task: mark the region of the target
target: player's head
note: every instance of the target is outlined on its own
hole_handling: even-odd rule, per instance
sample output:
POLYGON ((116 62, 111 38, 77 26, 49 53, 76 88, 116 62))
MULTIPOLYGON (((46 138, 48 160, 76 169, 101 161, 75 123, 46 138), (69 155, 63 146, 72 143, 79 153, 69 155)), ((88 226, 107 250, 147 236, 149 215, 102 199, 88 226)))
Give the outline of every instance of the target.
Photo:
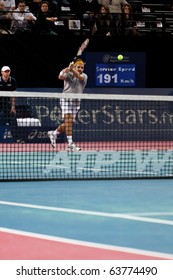
POLYGON ((2 76, 9 76, 11 71, 10 67, 8 66, 4 66, 1 68, 1 72, 2 76))
POLYGON ((83 60, 78 58, 78 59, 75 60, 74 65, 74 66, 79 73, 81 73, 85 70, 84 69, 85 64, 83 60))

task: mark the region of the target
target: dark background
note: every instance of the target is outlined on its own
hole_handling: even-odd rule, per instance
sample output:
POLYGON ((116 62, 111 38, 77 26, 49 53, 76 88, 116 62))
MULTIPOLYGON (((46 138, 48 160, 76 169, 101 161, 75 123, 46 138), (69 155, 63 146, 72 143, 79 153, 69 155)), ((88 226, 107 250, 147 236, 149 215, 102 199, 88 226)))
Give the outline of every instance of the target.
MULTIPOLYGON (((7 65, 11 67, 13 76, 17 79, 18 88, 31 88, 42 87, 59 88, 63 86, 62 81, 57 80, 57 76, 60 70, 68 65, 75 55, 78 48, 81 43, 85 38, 82 36, 68 36, 26 37, 17 37, 13 35, 0 35, 0 67, 7 65)), ((173 75, 171 70, 173 63, 173 37, 149 37, 144 37, 138 38, 96 37, 98 38, 91 37, 90 42, 86 51, 97 52, 111 51, 116 52, 146 52, 146 88, 171 88, 173 83, 173 75)))

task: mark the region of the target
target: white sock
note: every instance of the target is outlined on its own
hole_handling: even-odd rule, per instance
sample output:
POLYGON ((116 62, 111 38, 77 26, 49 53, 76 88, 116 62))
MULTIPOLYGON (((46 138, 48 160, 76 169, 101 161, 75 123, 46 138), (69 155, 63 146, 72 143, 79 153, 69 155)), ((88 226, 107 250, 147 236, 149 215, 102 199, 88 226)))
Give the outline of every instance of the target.
POLYGON ((53 133, 56 137, 59 133, 60 135, 59 131, 55 130, 54 129, 53 133))
POLYGON ((68 143, 69 145, 73 143, 72 136, 67 136, 68 143))

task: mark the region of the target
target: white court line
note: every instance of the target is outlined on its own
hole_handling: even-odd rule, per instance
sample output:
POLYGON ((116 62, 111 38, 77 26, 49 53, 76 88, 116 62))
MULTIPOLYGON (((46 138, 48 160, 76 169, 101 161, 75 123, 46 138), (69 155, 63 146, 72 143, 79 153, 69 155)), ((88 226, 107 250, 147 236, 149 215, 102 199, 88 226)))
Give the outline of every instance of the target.
POLYGON ((129 215, 142 216, 173 216, 173 212, 139 212, 135 213, 136 212, 132 213, 128 213, 129 215))
POLYGON ((62 242, 75 245, 84 246, 95 248, 122 252, 135 254, 162 258, 173 259, 173 254, 169 254, 152 251, 143 250, 131 248, 129 247, 125 247, 110 245, 103 244, 92 242, 83 241, 72 239, 59 237, 41 234, 37 234, 37 233, 23 231, 19 230, 15 230, 1 227, 0 230, 1 232, 5 232, 7 233, 20 235, 29 237, 33 238, 37 238, 51 241, 62 242))
MULTIPOLYGON (((53 207, 37 205, 21 203, 12 202, 4 201, 0 201, 0 204, 3 205, 7 205, 11 206, 28 208, 44 210, 60 212, 65 212, 77 214, 86 215, 99 216, 104 217, 115 218, 133 220, 143 222, 154 223, 158 224, 173 225, 173 221, 167 220, 159 219, 144 217, 138 217, 138 214, 125 214, 113 213, 101 212, 93 211, 81 210, 66 208, 53 207)), ((163 213, 158 212, 158 215, 162 215, 163 213)))

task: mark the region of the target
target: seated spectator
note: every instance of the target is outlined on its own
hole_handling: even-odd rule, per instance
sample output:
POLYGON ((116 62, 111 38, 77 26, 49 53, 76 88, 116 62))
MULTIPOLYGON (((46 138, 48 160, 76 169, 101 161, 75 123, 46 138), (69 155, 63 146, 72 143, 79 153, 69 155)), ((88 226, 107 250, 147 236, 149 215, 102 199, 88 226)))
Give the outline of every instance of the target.
POLYGON ((99 4, 108 6, 109 8, 109 10, 113 17, 117 18, 115 19, 120 18, 121 12, 122 14, 122 9, 121 9, 123 5, 127 4, 129 3, 125 0, 98 0, 99 4))
POLYGON ((16 8, 12 14, 12 18, 11 31, 13 34, 22 34, 26 33, 28 34, 32 32, 34 24, 35 24, 36 18, 29 10, 29 9, 24 0, 19 0, 17 10, 16 8))
POLYGON ((46 1, 42 1, 40 6, 40 10, 38 11, 36 24, 35 29, 35 33, 39 35, 58 35, 56 31, 56 27, 54 23, 58 20, 56 13, 55 13, 49 9, 49 3, 46 1))
POLYGON ((126 4, 122 6, 121 25, 120 23, 121 29, 120 33, 125 36, 140 36, 140 34, 137 29, 136 23, 133 18, 133 13, 132 8, 130 4, 126 4))
POLYGON ((10 31, 12 16, 10 12, 6 11, 5 10, 4 5, 4 1, 2 0, 0 0, 0 34, 8 34, 12 33, 10 31))
POLYGON ((115 21, 110 13, 108 6, 100 5, 99 13, 97 14, 95 18, 95 22, 92 31, 92 35, 99 36, 111 36, 116 34, 116 21, 115 21))
POLYGON ((16 6, 16 4, 15 0, 5 0, 3 1, 4 3, 4 7, 5 11, 11 11, 15 10, 16 6))

